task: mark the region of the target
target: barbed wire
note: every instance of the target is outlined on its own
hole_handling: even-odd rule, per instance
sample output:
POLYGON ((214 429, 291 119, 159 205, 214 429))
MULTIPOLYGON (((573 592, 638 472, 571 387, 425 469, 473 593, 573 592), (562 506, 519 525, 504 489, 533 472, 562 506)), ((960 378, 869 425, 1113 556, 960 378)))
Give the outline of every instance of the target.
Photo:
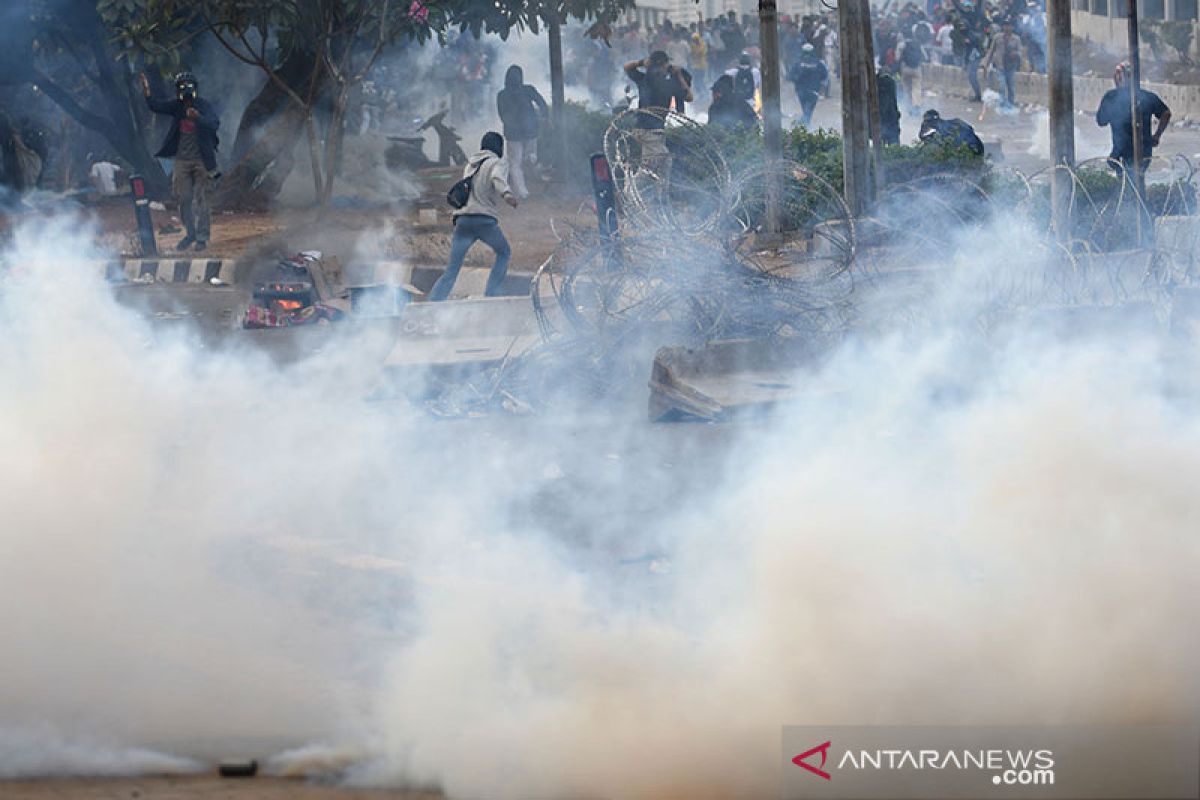
POLYGON ((1154 161, 1156 180, 1143 197, 1102 159, 1026 173, 997 167, 978 175, 938 173, 886 185, 867 214, 856 220, 840 190, 803 163, 788 160, 733 169, 708 129, 674 112, 637 110, 618 115, 604 137, 604 149, 617 188, 620 232, 605 236, 592 224, 556 229, 559 245, 534 274, 530 296, 543 344, 482 379, 486 387, 473 393, 533 410, 567 386, 591 396, 605 396, 617 385, 645 381, 645 349, 668 345, 699 345, 718 340, 800 337, 829 350, 853 331, 931 328, 964 313, 984 333, 1031 309, 1088 304, 1164 303, 1173 287, 1196 279, 1195 241, 1150 244, 1154 218, 1196 212, 1195 168, 1185 157, 1154 161), (1070 175, 1067 205, 1071 236, 1053 235, 1049 184, 1056 171, 1070 175), (769 201, 777 207, 783 230, 776 236, 763 233, 769 201), (985 270, 984 247, 1006 262, 1006 269, 985 270), (934 291, 955 280, 961 292, 934 291))

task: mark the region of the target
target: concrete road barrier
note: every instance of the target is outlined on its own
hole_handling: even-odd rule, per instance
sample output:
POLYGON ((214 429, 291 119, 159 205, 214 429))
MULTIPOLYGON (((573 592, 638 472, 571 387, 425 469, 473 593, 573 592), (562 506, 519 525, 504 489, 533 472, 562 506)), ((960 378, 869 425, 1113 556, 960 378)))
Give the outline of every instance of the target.
POLYGON ((236 280, 236 261, 231 259, 180 258, 135 258, 106 264, 105 278, 112 282, 179 283, 211 284, 214 278, 223 284, 233 284, 236 280))

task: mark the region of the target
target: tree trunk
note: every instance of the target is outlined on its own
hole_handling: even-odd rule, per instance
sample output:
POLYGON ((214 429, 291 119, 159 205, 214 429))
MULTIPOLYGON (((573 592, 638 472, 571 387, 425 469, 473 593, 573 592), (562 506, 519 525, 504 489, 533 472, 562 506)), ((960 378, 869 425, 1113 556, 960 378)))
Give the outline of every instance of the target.
MULTIPOLYGON (((267 78, 259 92, 247 105, 242 115, 230 153, 234 162, 240 162, 266 132, 268 124, 275 115, 294 102, 278 84, 267 78)), ((308 95, 315 66, 315 58, 310 52, 296 51, 288 56, 275 72, 280 79, 302 97, 308 95)))
MULTIPOLYGON (((278 194, 295 165, 295 147, 303 130, 307 131, 305 111, 274 81, 267 79, 263 87, 243 112, 231 151, 233 165, 218 186, 214 201, 216 207, 224 209, 260 210, 267 208, 278 194)), ((311 54, 296 51, 279 66, 276 74, 302 97, 309 96, 317 63, 311 54)))
POLYGON ((295 164, 295 147, 305 123, 303 111, 293 103, 289 104, 260 126, 254 142, 219 182, 214 200, 214 206, 226 210, 266 210, 278 195, 295 164))
POLYGON ((1071 9, 1067 0, 1049 0, 1047 7, 1049 22, 1048 51, 1050 132, 1052 145, 1051 202, 1055 235, 1059 242, 1067 242, 1071 239, 1070 206, 1073 190, 1073 176, 1064 167, 1074 168, 1075 158, 1074 133, 1074 105, 1072 56, 1071 9))

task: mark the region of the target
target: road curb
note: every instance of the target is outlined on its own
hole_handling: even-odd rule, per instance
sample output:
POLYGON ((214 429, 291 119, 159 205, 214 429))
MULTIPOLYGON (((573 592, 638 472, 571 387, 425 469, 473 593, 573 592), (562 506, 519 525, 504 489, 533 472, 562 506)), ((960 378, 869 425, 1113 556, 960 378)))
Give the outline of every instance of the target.
POLYGON ((112 282, 211 284, 215 278, 219 283, 230 284, 235 283, 237 262, 233 259, 209 258, 132 258, 107 263, 105 267, 105 279, 112 282))

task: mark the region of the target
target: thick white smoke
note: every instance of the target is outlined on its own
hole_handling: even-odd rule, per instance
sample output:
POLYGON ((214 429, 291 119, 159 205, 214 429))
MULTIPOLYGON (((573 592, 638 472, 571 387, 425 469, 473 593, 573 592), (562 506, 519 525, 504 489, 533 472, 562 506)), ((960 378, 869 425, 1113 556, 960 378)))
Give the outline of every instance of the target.
POLYGON ((1019 335, 982 343, 970 331, 979 286, 1043 269, 1012 254, 1035 251, 1016 225, 983 232, 957 258, 958 282, 937 308, 955 323, 848 344, 810 381, 819 390, 793 411, 754 426, 652 426, 623 408, 530 419, 432 423, 410 410, 364 402, 378 371, 378 352, 347 341, 288 369, 243 350, 207 351, 186 336, 164 337, 117 305, 77 258, 83 241, 69 224, 20 232, 0 295, 0 582, 0 721, 0 774, 155 768, 142 750, 182 759, 328 743, 363 755, 352 779, 368 783, 437 785, 453 796, 774 797, 781 724, 1146 722, 1195 713, 1197 638, 1187 625, 1196 594, 1200 429, 1191 396, 1167 393, 1164 366, 1195 360, 1130 332, 1097 341, 1019 335), (51 764, 21 761, 32 735, 68 755, 51 764))

